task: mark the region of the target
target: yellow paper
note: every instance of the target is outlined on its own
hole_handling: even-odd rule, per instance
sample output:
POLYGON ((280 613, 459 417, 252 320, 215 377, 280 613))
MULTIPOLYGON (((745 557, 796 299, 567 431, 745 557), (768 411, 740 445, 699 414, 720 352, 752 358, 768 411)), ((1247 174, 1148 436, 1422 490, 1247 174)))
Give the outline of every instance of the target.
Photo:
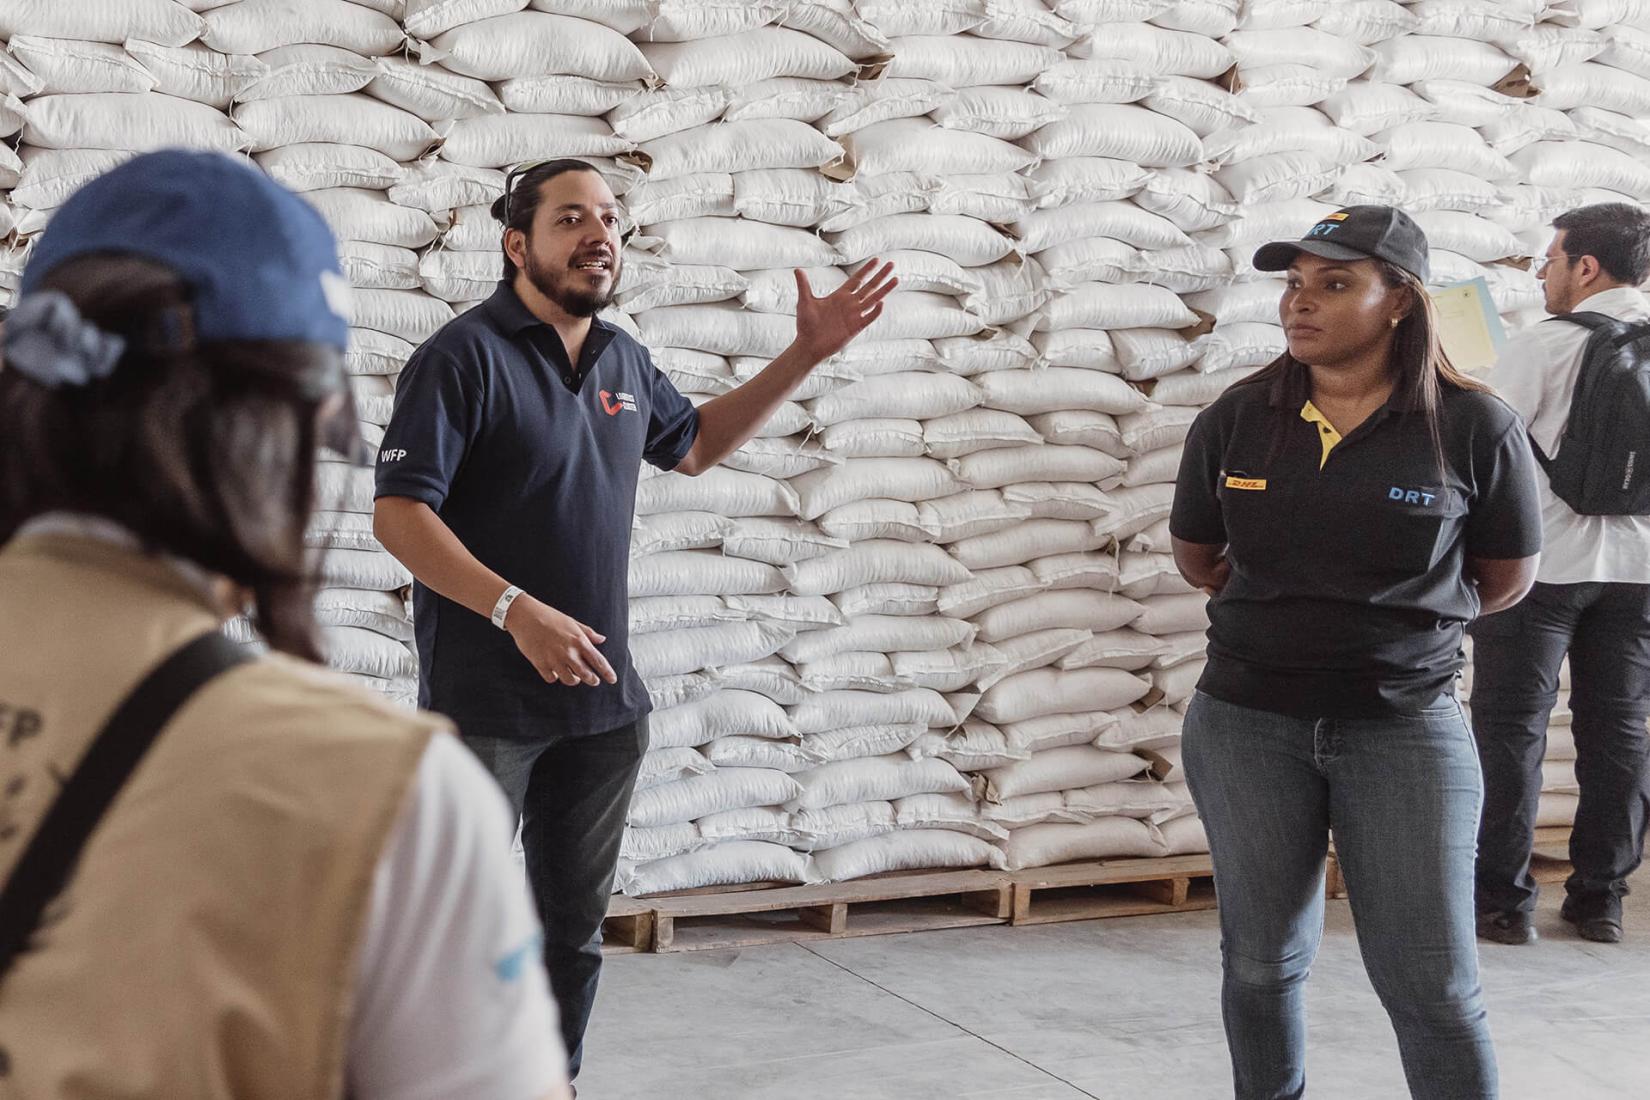
POLYGON ((1495 364, 1506 341, 1505 330, 1484 277, 1451 285, 1432 292, 1439 326, 1439 335, 1445 351, 1456 367, 1467 372, 1482 372, 1495 364))

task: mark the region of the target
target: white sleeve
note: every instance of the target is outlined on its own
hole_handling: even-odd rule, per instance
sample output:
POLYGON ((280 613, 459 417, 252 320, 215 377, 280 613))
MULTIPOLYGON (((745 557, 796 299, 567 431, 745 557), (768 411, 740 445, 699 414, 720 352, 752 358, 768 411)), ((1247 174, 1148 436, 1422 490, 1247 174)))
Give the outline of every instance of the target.
POLYGON ((509 1100, 538 1100, 566 1083, 566 1058, 542 962, 542 931, 521 870, 510 852, 511 823, 506 800, 484 768, 454 736, 442 733, 431 738, 407 804, 379 862, 359 965, 357 994, 348 1047, 348 1086, 355 1100, 444 1100, 459 1096, 509 1100))

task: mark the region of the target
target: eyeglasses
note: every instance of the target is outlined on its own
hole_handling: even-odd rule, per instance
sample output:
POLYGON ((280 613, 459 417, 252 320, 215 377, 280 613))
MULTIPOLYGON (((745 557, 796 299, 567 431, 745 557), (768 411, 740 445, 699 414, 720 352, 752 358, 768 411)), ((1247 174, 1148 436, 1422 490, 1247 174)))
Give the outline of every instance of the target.
POLYGON ((1539 276, 1545 273, 1553 263, 1561 260, 1567 265, 1575 262, 1576 257, 1564 254, 1558 257, 1543 256, 1538 259, 1533 268, 1533 273, 1539 276))

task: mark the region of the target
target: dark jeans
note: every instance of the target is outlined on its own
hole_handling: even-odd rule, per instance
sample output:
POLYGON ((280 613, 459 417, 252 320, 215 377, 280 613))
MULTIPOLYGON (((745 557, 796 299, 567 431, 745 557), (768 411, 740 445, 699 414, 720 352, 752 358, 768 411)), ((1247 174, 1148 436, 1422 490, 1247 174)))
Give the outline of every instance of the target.
POLYGON ((1625 880, 1641 863, 1645 840, 1646 763, 1650 750, 1645 721, 1650 714, 1650 585, 1595 584, 1537 585, 1519 605, 1472 624, 1474 677, 1470 709, 1485 773, 1485 811, 1479 837, 1476 902, 1481 911, 1532 911, 1538 896, 1530 865, 1549 715, 1556 701, 1561 663, 1568 652, 1571 674, 1570 704, 1580 798, 1569 845, 1574 871, 1565 888, 1574 897, 1627 894, 1625 880))
POLYGON ((1471 880, 1481 781, 1473 740, 1457 702, 1447 695, 1421 714, 1371 719, 1304 719, 1229 704, 1198 692, 1184 716, 1183 749, 1186 775, 1210 843, 1219 907, 1223 963, 1222 1007, 1238 1100, 1297 1100, 1306 1093, 1304 984, 1321 940, 1324 912, 1323 879, 1328 838, 1332 829, 1366 970, 1394 1026, 1410 1093, 1417 1100, 1492 1100, 1497 1094, 1497 1072, 1478 975, 1471 880))
POLYGON ((464 740, 499 782, 520 817, 527 872, 545 931, 545 960, 568 1055, 570 1076, 576 1076, 582 1061, 582 1042, 595 998, 601 967, 601 926, 609 903, 623 830, 639 766, 649 742, 647 718, 606 733, 522 741, 468 736, 464 740))

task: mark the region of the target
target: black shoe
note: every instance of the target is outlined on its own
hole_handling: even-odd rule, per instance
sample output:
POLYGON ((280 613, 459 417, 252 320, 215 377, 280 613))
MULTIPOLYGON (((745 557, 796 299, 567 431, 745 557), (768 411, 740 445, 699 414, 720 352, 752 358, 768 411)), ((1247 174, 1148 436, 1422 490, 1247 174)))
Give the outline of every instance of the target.
POLYGON ((1566 898, 1561 908, 1561 918, 1576 926, 1581 938, 1600 943, 1619 943, 1623 936, 1621 898, 1607 894, 1602 896, 1579 898, 1572 896, 1566 898))
POLYGON ((1522 911, 1487 911, 1479 914, 1477 918, 1477 935, 1479 939, 1507 945, 1526 945, 1534 942, 1539 938, 1530 914, 1522 911))

